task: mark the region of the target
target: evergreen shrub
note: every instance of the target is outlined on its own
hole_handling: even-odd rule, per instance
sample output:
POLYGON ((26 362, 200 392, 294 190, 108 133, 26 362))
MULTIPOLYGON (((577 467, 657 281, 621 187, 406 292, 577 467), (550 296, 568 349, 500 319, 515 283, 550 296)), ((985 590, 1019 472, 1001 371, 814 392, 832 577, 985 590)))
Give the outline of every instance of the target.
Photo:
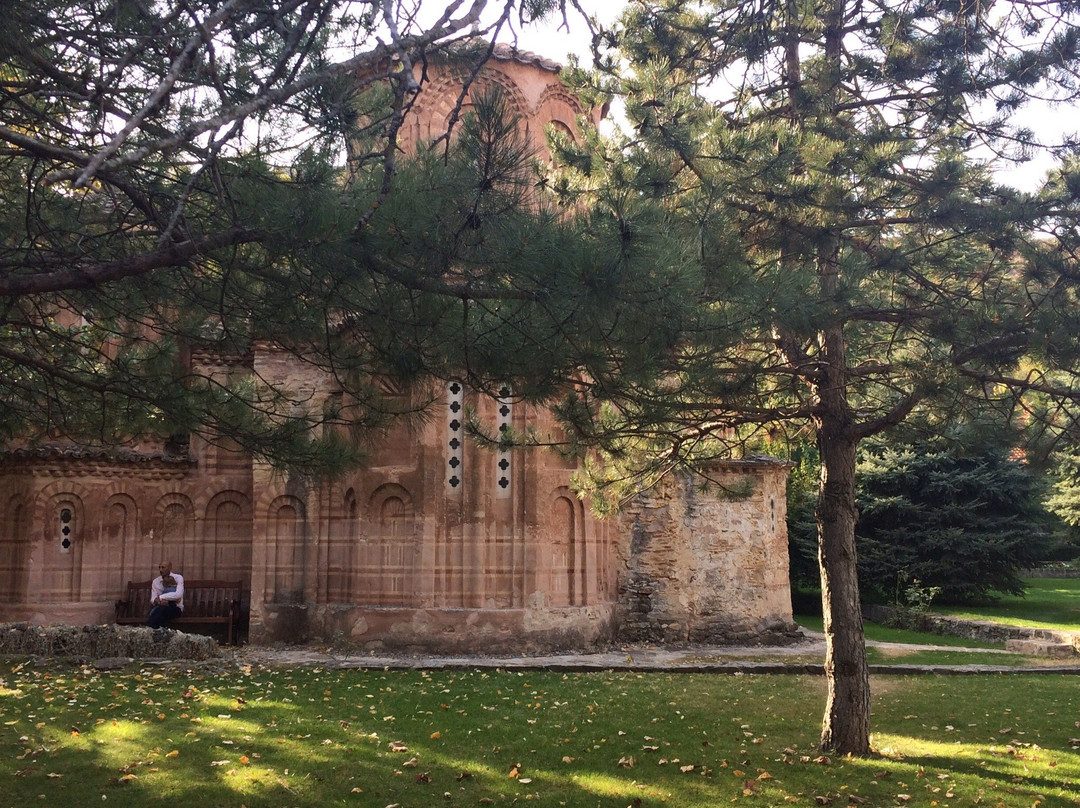
POLYGON ((967 456, 935 448, 889 447, 877 446, 863 453, 859 468, 859 519, 857 527, 860 579, 864 597, 908 605, 907 596, 914 587, 922 591, 939 588, 934 600, 941 603, 986 602, 998 594, 1024 594, 1020 573, 1044 557, 1050 541, 1049 518, 1042 506, 1041 479, 1028 468, 999 451, 986 450, 967 456))

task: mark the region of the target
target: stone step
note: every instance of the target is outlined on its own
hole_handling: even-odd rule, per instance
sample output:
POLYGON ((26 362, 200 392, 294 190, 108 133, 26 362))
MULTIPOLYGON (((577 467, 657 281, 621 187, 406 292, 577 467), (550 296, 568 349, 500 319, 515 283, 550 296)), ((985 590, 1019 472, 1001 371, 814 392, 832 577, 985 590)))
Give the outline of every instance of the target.
POLYGON ((1045 656, 1053 658, 1066 658, 1075 656, 1077 652, 1073 645, 1065 643, 1042 639, 1008 639, 1006 643, 1006 650, 1011 652, 1036 656, 1045 656))

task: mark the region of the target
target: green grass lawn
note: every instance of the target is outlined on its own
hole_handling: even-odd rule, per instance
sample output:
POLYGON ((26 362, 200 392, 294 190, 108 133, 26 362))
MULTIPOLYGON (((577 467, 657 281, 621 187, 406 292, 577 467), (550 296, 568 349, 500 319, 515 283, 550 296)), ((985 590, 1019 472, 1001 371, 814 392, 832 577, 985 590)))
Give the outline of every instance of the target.
POLYGON ((733 803, 753 805, 986 806, 1021 808, 1080 805, 1080 691, 1074 678, 1061 676, 874 677, 873 744, 882 756, 868 760, 822 757, 816 748, 824 699, 821 677, 636 673, 390 672, 249 669, 216 675, 150 666, 109 674, 85 668, 39 668, 0 661, 0 806, 82 806, 91 805, 216 807, 359 806, 363 808, 510 805, 618 808, 662 805, 695 808, 733 803))
MULTIPOLYGON (((868 660, 873 665, 987 665, 1010 667, 1059 665, 1062 660, 1045 657, 1034 657, 1016 654, 989 653, 994 650, 1004 650, 1004 644, 983 642, 964 638, 894 628, 867 621, 864 624, 864 633, 868 640, 884 643, 899 644, 895 648, 871 645, 867 650, 868 660), (913 650, 901 647, 900 644, 932 645, 940 648, 923 650, 913 650), (954 650, 953 649, 986 649, 982 651, 954 650)), ((823 630, 821 617, 800 615, 795 617, 796 622, 803 627, 819 632, 823 630)), ((788 661, 815 661, 814 658, 801 656, 788 661)))
POLYGON ((934 606, 931 611, 971 619, 992 620, 1013 625, 1069 630, 1080 630, 1080 579, 1029 579, 1024 582, 1029 587, 1024 597, 1008 596, 1002 597, 999 602, 991 606, 952 608, 934 606))
POLYGON ((867 649, 868 662, 873 665, 909 665, 932 666, 957 665, 982 665, 1012 667, 1029 666, 1054 666, 1062 664, 1062 659, 1046 657, 1035 657, 1025 655, 951 650, 912 650, 882 646, 872 646, 867 649))

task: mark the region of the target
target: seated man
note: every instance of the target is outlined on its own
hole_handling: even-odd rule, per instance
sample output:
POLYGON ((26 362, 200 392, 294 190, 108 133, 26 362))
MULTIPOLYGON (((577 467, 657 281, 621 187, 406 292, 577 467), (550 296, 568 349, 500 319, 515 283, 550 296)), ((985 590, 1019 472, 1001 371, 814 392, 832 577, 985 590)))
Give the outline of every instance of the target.
POLYGON ((151 610, 146 624, 153 629, 167 627, 168 622, 182 615, 183 611, 183 603, 184 585, 182 575, 172 572, 171 561, 164 561, 159 566, 160 576, 152 581, 151 590, 151 610))

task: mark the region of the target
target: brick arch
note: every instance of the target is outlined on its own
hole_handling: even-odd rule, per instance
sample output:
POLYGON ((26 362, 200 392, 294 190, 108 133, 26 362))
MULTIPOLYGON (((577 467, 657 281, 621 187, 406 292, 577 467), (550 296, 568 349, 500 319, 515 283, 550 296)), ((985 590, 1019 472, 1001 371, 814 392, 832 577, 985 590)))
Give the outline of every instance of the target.
POLYGON ((562 86, 557 84, 552 84, 542 92, 533 113, 545 123, 550 120, 559 120, 576 132, 576 118, 586 113, 579 100, 562 86))
POLYGON ((374 586, 371 595, 377 599, 378 605, 412 605, 415 601, 419 545, 416 534, 416 521, 412 495, 407 489, 397 483, 386 483, 376 488, 368 498, 367 507, 370 540, 368 558, 368 566, 374 586))
POLYGON ((551 605, 581 606, 589 604, 589 561, 586 539, 584 505, 566 486, 556 488, 551 497, 550 518, 547 533, 550 537, 548 548, 549 557, 546 565, 548 572, 547 583, 551 605))
POLYGON ((83 573, 97 581, 97 595, 102 597, 120 598, 128 580, 144 580, 155 575, 157 561, 149 551, 139 529, 140 514, 137 502, 118 485, 109 487, 112 491, 104 498, 99 526, 100 548, 93 558, 86 560, 83 573))
POLYGON ((29 523, 32 505, 30 498, 23 493, 16 493, 9 496, 4 508, 2 527, 0 527, 0 541, 27 541, 29 537, 29 523))
POLYGON ((50 520, 52 510, 58 497, 67 496, 74 498, 79 510, 78 515, 81 520, 84 516, 83 509, 83 503, 92 499, 92 492, 89 487, 73 479, 64 479, 50 483, 37 492, 33 499, 32 509, 33 517, 32 524, 38 526, 41 532, 35 539, 43 538, 47 535, 51 536, 54 532, 50 520))
POLYGON ((149 531, 146 536, 148 548, 155 559, 154 565, 165 559, 172 560, 174 570, 188 577, 195 577, 187 570, 190 565, 194 570, 199 560, 197 555, 198 545, 196 512, 193 503, 189 497, 180 492, 170 492, 162 495, 155 503, 149 531))
POLYGON ((83 545, 92 536, 84 502, 90 499, 90 489, 74 480, 62 480, 46 485, 35 498, 33 510, 34 518, 33 522, 39 529, 38 536, 32 536, 33 543, 38 545, 40 551, 33 554, 40 559, 41 579, 35 597, 45 602, 71 602, 80 598, 83 545), (62 522, 65 512, 70 516, 65 525, 69 530, 70 545, 65 553, 62 547, 62 522))
POLYGON ((572 141, 576 142, 578 138, 574 128, 569 124, 558 118, 551 118, 546 122, 546 126, 556 131, 569 137, 572 141))
POLYGON ((358 579, 364 574, 366 542, 361 543, 360 516, 360 504, 354 488, 350 486, 342 495, 336 517, 331 520, 327 548, 326 581, 324 590, 326 601, 330 603, 353 603, 354 594, 364 590, 358 579))
POLYGON ((307 567, 307 515, 304 500, 291 495, 282 495, 273 499, 267 506, 265 519, 268 563, 266 597, 267 602, 284 603, 302 603, 305 598, 307 567))
POLYGON ((245 493, 235 490, 226 490, 215 493, 206 504, 202 528, 202 560, 198 571, 199 577, 226 580, 243 580, 246 587, 250 587, 253 531, 251 502, 245 493))
POLYGON ((386 483, 377 487, 368 498, 367 509, 368 515, 371 520, 376 521, 381 518, 388 500, 393 499, 398 500, 411 516, 413 505, 413 499, 411 493, 398 483, 386 483))
MULTIPOLYGON (((414 122, 411 127, 413 142, 427 144, 444 134, 452 112, 458 102, 462 85, 467 79, 467 74, 454 71, 430 81, 425 89, 423 96, 411 112, 414 122)), ((520 118, 524 126, 526 138, 530 137, 530 127, 533 111, 524 95, 512 78, 505 73, 489 66, 473 82, 463 101, 461 115, 472 102, 472 97, 496 87, 502 90, 510 110, 520 118)))

